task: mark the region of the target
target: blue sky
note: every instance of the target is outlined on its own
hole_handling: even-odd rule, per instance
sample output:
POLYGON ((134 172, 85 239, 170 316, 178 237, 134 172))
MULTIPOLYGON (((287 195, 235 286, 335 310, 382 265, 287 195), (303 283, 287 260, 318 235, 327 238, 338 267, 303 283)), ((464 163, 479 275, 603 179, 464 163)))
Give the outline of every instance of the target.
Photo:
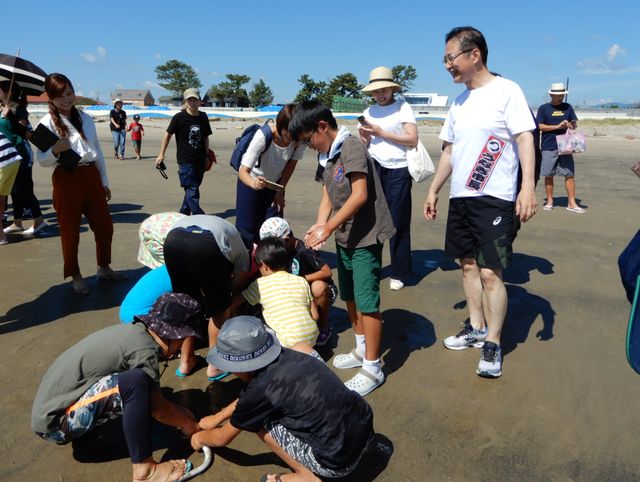
POLYGON ((292 101, 300 87, 297 78, 306 73, 316 80, 327 80, 343 72, 353 72, 362 84, 367 82, 370 69, 380 65, 412 64, 418 73, 413 92, 435 92, 453 97, 463 89, 453 83, 441 63, 446 32, 455 26, 471 25, 483 31, 489 46, 489 68, 521 84, 531 106, 546 102, 549 83, 570 80, 569 101, 575 105, 592 105, 610 101, 627 102, 640 101, 640 35, 637 23, 640 16, 640 3, 633 1, 533 2, 447 1, 386 2, 378 1, 226 1, 82 2, 76 1, 52 2, 37 0, 26 3, 12 2, 3 6, 2 53, 14 53, 20 47, 22 56, 40 65, 47 72, 59 71, 68 75, 79 93, 108 101, 111 91, 121 88, 149 88, 156 98, 167 93, 157 85, 154 67, 175 57, 197 69, 204 89, 221 81, 228 72, 251 76, 247 91, 261 78, 273 89, 276 102, 292 101))

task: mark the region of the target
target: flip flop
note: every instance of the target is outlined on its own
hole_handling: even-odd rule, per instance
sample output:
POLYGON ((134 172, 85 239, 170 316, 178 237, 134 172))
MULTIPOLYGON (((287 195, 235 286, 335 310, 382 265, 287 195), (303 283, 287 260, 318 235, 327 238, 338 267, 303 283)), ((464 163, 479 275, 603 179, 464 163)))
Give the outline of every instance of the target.
POLYGON ((191 375, 191 373, 184 374, 183 371, 182 373, 179 367, 175 369, 175 375, 179 378, 185 378, 191 375))
POLYGON ((219 381, 225 378, 231 374, 230 372, 224 372, 212 377, 208 377, 208 380, 211 382, 219 381))

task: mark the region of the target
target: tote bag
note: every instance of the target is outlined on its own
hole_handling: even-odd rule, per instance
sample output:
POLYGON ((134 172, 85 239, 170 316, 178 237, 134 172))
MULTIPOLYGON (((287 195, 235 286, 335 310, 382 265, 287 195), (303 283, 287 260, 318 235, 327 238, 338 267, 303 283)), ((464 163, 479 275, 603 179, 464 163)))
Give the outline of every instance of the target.
POLYGON ((417 183, 422 182, 433 175, 435 172, 435 167, 426 149, 419 139, 417 146, 406 151, 409 172, 413 180, 417 183))
POLYGON ((585 152, 586 148, 586 144, 584 132, 573 129, 570 129, 564 134, 556 136, 558 148, 558 154, 562 155, 585 152))

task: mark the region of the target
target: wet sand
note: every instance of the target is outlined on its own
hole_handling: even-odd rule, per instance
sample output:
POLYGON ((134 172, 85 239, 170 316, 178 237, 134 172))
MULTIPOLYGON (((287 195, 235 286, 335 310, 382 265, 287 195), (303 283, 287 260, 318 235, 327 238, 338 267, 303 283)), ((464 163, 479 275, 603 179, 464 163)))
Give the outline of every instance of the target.
MULTIPOLYGON (((635 408, 640 397, 640 378, 626 364, 624 341, 629 308, 619 279, 616 258, 640 225, 640 181, 628 168, 640 155, 640 141, 617 134, 588 138, 588 151, 576 157, 578 197, 589 212, 582 216, 565 211, 566 195, 560 178, 556 184, 556 210, 542 212, 543 186, 538 186, 539 213, 522 228, 516 242, 513 268, 504 273, 510 302, 503 337, 505 355, 502 378, 488 381, 474 374, 480 351, 473 349, 455 353, 444 348, 441 340, 459 330, 466 317, 460 270, 442 256, 448 187, 440 198, 440 220, 428 223, 422 219, 422 206, 429 182, 414 186, 413 241, 416 282, 399 292, 388 291, 388 277, 382 281, 382 308, 384 321, 383 360, 388 381, 366 398, 373 408, 380 450, 367 456, 365 467, 349 480, 410 481, 473 480, 636 480, 640 471, 638 454, 640 425, 635 408)), ((128 272, 129 282, 96 281, 93 237, 85 222, 82 227, 79 264, 93 291, 88 297, 76 296, 62 276, 62 258, 51 198, 50 169, 34 167, 36 190, 51 228, 46 236, 35 239, 12 234, 12 244, 0 247, 3 270, 0 301, 0 349, 5 355, 0 396, 0 425, 3 429, 0 480, 93 481, 130 480, 130 464, 125 452, 111 448, 98 451, 77 444, 59 447, 45 443, 30 431, 30 413, 34 394, 47 367, 66 348, 93 331, 118 321, 118 307, 125 293, 146 270, 136 262, 138 224, 152 213, 178 210, 181 201, 172 140, 167 159, 169 179, 165 182, 152 166, 167 121, 146 121, 141 161, 134 160, 129 139, 125 161, 114 160, 107 123, 97 124, 106 158, 113 196, 111 204, 115 229, 112 267, 128 272)), ((206 212, 234 220, 236 173, 226 164, 235 140, 247 122, 213 122, 212 144, 221 163, 204 177, 201 203, 206 212)), ((241 434, 227 449, 217 450, 212 468, 196 480, 220 482, 258 480, 264 472, 286 472, 254 435, 241 434)), ((209 385, 203 368, 185 380, 175 378, 173 361, 161 378, 170 395, 189 404, 201 415, 228 403, 241 388, 237 379, 209 385)), ((286 216, 299 236, 314 221, 321 188, 313 181, 314 153, 306 153, 287 189, 286 216)), ((324 355, 351 349, 353 341, 343 302, 338 301, 330 317, 339 334, 324 355)), ((155 457, 190 456, 189 450, 165 433, 158 436, 161 447, 155 457)), ((437 127, 421 126, 421 136, 435 160, 438 154, 437 127)), ((327 247, 328 260, 333 261, 334 247, 327 247)), ((101 443, 106 447, 111 437, 107 431, 101 443)), ((354 370, 337 373, 346 380, 354 370)), ((388 248, 382 261, 388 265, 388 248)))

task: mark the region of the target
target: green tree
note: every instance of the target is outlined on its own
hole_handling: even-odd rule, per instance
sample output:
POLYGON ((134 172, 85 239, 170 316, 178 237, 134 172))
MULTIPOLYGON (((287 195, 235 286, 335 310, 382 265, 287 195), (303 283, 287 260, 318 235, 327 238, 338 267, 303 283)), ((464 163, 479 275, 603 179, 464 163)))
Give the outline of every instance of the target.
POLYGON ((226 74, 227 81, 223 81, 216 85, 212 85, 208 92, 209 97, 216 100, 216 104, 227 105, 234 107, 249 107, 249 97, 246 90, 242 86, 250 81, 250 77, 242 74, 226 74))
POLYGON ((155 68, 155 72, 160 86, 170 91, 177 96, 182 96, 183 92, 188 88, 199 88, 203 86, 200 81, 197 73, 192 67, 185 63, 175 59, 171 59, 164 64, 160 65, 155 68))
POLYGON ((395 82, 401 86, 401 93, 409 92, 413 86, 414 81, 417 77, 417 73, 415 67, 411 65, 406 66, 404 65, 395 65, 392 69, 393 78, 395 82))
POLYGON ((305 101, 315 98, 321 99, 326 90, 327 86, 325 82, 322 81, 318 82, 314 81, 308 74, 303 74, 296 80, 301 84, 301 88, 295 98, 295 102, 299 103, 305 101))
POLYGON ((331 105, 331 102, 334 96, 340 96, 348 98, 358 99, 362 98, 361 90, 363 86, 359 84, 356 76, 352 73, 343 73, 333 78, 330 82, 326 90, 326 95, 330 100, 327 105, 331 105))
POLYGON ((255 108, 270 105, 273 101, 274 97, 271 88, 267 86, 263 79, 260 79, 258 83, 254 84, 253 89, 249 94, 250 105, 255 108))

